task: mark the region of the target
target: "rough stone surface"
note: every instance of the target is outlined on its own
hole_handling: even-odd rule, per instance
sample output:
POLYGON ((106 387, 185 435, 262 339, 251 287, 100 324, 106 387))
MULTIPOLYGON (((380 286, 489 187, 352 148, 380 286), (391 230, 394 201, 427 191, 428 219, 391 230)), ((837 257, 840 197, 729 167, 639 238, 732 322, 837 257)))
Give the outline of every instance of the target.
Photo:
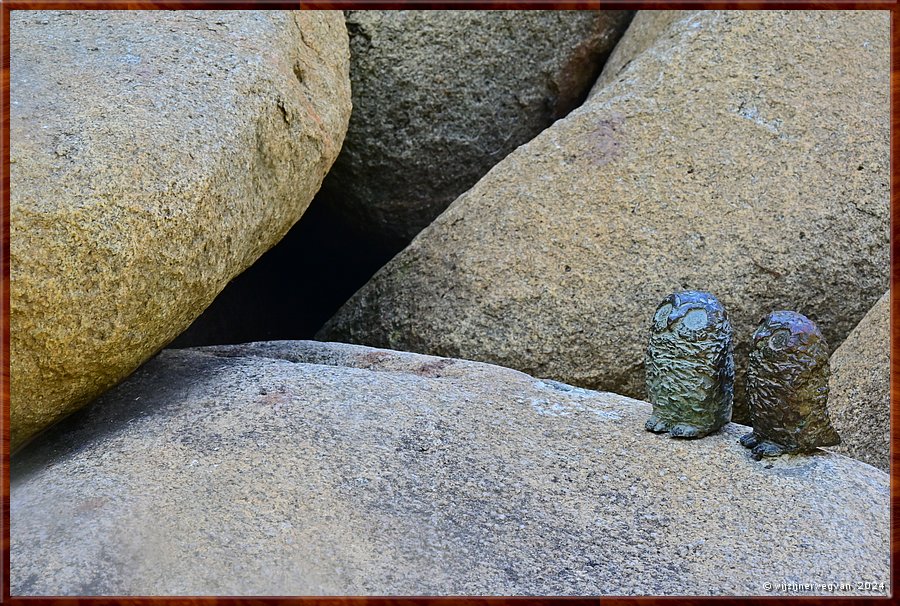
POLYGON ((883 471, 828 452, 756 463, 736 440, 747 428, 734 425, 696 442, 675 440, 643 431, 650 405, 613 394, 591 392, 490 365, 347 345, 307 342, 276 342, 163 352, 119 386, 39 438, 13 460, 11 472, 11 594, 656 594, 786 594, 781 582, 889 581, 889 478, 883 471))
POLYGON ((354 108, 344 148, 322 191, 351 219, 390 242, 406 243, 503 157, 579 104, 598 75, 603 62, 631 18, 631 11, 367 11, 348 11, 354 108))
POLYGON ((13 448, 50 422, 72 411, 128 374, 190 324, 229 281, 279 239, 301 215, 339 151, 349 118, 349 47, 341 12, 97 11, 17 11, 11 15, 11 428, 13 448))
POLYGON ((834 425, 841 437, 843 444, 832 449, 865 462, 889 472, 890 422, 890 292, 888 291, 866 315, 832 356, 829 401, 829 409, 834 425))
MULTIPOLYGON (((887 12, 803 11, 702 11, 682 14, 613 80, 578 109, 505 158, 364 286, 317 335, 322 338, 490 362, 570 383, 635 396, 644 396, 643 356, 653 309, 666 294, 685 289, 710 291, 725 305, 735 330, 737 377, 742 378, 749 337, 760 319, 774 309, 796 310, 813 319, 836 348, 889 285, 889 16, 887 12)), ((745 392, 740 381, 736 387, 735 420, 746 420, 745 392)), ((635 18, 633 27, 641 27, 643 12, 635 18)))
POLYGON ((657 11, 645 10, 639 12, 639 18, 635 18, 628 27, 627 34, 617 44, 612 54, 604 65, 603 70, 591 90, 589 96, 594 96, 617 77, 634 58, 649 48, 659 43, 661 38, 667 36, 672 37, 678 35, 678 28, 672 29, 673 24, 691 15, 694 11, 661 10, 657 11))

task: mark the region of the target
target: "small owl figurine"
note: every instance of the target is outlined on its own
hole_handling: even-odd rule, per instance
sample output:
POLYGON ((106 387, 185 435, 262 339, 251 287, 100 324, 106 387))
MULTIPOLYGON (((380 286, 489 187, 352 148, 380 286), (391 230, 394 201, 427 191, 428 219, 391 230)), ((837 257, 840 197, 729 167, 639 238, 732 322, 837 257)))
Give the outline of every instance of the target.
POLYGON ((724 308, 711 293, 699 291, 683 291, 668 296, 659 305, 652 320, 649 343, 645 356, 646 384, 653 411, 645 426, 647 430, 658 433, 669 431, 670 437, 699 438, 714 432, 731 420, 734 382, 733 331, 724 308))
POLYGON ((828 348, 826 341, 814 322, 798 312, 776 311, 766 316, 754 334, 747 372, 746 388, 753 431, 740 439, 741 444, 752 449, 753 457, 758 460, 764 456, 773 457, 785 453, 809 452, 820 446, 833 446, 840 443, 840 438, 831 424, 827 411, 828 385, 830 372, 828 348))

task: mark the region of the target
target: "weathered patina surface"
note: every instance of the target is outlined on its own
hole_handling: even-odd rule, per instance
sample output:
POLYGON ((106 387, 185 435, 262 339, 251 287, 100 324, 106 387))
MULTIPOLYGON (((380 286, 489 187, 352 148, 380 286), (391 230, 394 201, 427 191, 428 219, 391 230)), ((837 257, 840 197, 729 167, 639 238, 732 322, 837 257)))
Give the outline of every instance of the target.
POLYGON ((669 432, 670 437, 699 438, 717 430, 730 421, 732 412, 734 377, 733 331, 724 307, 711 293, 700 291, 683 291, 667 296, 658 306, 651 323, 649 343, 645 358, 647 389, 653 412, 645 425, 647 430, 659 433, 669 432))
POLYGON ((833 446, 840 443, 840 438, 831 423, 827 412, 828 384, 830 373, 828 347, 824 337, 814 322, 802 314, 791 311, 774 311, 766 317, 754 333, 747 374, 747 394, 754 431, 741 437, 741 444, 751 449, 756 459, 766 456, 778 456, 784 453, 810 452, 820 446, 833 446))

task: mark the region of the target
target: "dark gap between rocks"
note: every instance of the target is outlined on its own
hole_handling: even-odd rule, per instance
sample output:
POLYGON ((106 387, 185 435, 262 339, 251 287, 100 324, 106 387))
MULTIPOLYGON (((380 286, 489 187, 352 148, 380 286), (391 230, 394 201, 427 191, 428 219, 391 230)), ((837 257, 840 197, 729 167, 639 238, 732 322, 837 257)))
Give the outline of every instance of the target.
POLYGON ((326 198, 319 195, 312 202, 304 214, 279 243, 267 252, 245 271, 233 279, 202 314, 181 334, 167 346, 173 348, 246 343, 256 341, 311 339, 320 327, 363 285, 402 248, 389 246, 379 242, 354 227, 334 211, 326 198))

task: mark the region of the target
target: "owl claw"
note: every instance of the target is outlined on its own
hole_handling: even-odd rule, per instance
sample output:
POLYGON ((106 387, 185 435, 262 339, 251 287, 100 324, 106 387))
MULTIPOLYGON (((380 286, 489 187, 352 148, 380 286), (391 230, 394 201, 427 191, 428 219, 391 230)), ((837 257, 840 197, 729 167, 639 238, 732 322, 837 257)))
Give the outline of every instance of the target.
POLYGON ((662 433, 668 431, 668 424, 657 417, 655 415, 651 415, 645 424, 645 429, 652 432, 657 433, 662 433))
POLYGON ((703 435, 701 431, 697 427, 683 423, 679 423, 670 429, 669 433, 670 437, 690 439, 702 437, 703 435))
POLYGON ((759 438, 753 431, 744 435, 739 438, 739 443, 743 446, 747 448, 753 448, 759 444, 759 438))
POLYGON ((772 442, 764 441, 756 445, 751 452, 754 459, 759 460, 763 457, 778 457, 786 451, 782 447, 772 442))

